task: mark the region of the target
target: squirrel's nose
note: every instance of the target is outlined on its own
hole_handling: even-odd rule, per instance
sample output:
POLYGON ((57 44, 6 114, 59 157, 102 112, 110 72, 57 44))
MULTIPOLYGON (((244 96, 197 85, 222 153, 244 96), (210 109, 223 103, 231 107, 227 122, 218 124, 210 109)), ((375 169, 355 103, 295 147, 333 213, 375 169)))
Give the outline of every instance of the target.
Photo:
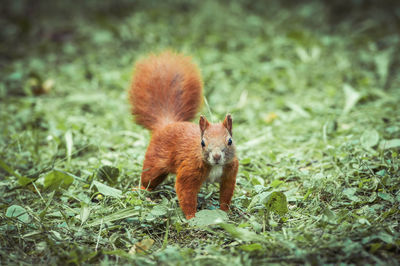
POLYGON ((220 160, 221 156, 221 154, 217 153, 218 154, 214 154, 213 157, 214 161, 217 162, 220 160))

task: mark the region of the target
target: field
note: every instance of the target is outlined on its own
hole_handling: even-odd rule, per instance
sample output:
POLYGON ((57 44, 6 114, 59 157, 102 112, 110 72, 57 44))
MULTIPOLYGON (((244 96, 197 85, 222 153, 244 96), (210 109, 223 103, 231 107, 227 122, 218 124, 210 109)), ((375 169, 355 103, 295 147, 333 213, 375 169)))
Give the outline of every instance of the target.
POLYGON ((367 264, 400 265, 400 5, 395 1, 276 1, 89 1, 19 1, 3 1, 0 13, 0 265, 59 264, 213 265, 310 264, 367 264), (134 62, 152 52, 159 52, 171 49, 191 56, 201 70, 204 82, 204 103, 201 112, 214 122, 222 120, 229 111, 234 119, 233 132, 240 164, 231 211, 226 215, 218 210, 219 184, 204 185, 200 191, 198 216, 188 223, 178 205, 172 176, 153 192, 131 190, 139 184, 144 155, 151 133, 134 123, 130 110, 127 92, 131 81, 134 62))

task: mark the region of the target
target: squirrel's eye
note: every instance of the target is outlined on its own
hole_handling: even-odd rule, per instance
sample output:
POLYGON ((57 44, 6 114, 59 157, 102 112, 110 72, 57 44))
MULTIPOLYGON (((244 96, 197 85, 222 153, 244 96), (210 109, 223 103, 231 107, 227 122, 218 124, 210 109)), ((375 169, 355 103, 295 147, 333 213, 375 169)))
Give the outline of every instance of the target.
POLYGON ((232 140, 233 139, 229 138, 228 143, 228 145, 231 145, 232 144, 232 140))
POLYGON ((205 143, 203 139, 201 142, 202 147, 205 147, 205 143))

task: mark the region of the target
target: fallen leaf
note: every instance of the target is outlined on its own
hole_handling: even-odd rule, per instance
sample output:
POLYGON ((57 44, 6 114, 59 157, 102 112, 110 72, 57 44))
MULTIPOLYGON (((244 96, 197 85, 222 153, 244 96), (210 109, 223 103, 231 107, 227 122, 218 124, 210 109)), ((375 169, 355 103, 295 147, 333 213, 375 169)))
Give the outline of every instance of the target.
POLYGON ((154 240, 152 239, 145 239, 133 245, 129 252, 130 254, 145 253, 151 248, 154 243, 154 240))

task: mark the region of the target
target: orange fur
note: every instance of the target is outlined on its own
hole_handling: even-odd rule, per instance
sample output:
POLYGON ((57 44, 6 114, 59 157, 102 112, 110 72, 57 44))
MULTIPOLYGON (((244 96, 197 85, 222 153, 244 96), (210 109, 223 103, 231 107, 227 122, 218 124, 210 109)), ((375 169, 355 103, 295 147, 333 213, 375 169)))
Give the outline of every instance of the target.
POLYGON ((235 148, 231 141, 232 129, 232 120, 229 114, 223 123, 210 124, 203 116, 200 120, 200 126, 186 121, 194 117, 201 103, 202 91, 202 81, 197 67, 191 62, 190 58, 171 52, 165 52, 158 55, 153 55, 137 63, 130 92, 130 98, 132 105, 132 111, 137 123, 151 130, 152 136, 145 157, 141 179, 142 188, 151 190, 158 186, 171 172, 177 176, 175 186, 180 206, 187 219, 194 217, 197 209, 197 195, 201 186, 208 176, 214 164, 209 162, 209 157, 214 156, 219 159, 214 153, 218 151, 221 158, 222 147, 230 151, 223 154, 226 161, 219 165, 223 167, 220 185, 220 208, 228 212, 235 185, 238 168, 238 161, 235 155, 235 148), (202 146, 202 141, 206 141, 207 145, 202 146))

